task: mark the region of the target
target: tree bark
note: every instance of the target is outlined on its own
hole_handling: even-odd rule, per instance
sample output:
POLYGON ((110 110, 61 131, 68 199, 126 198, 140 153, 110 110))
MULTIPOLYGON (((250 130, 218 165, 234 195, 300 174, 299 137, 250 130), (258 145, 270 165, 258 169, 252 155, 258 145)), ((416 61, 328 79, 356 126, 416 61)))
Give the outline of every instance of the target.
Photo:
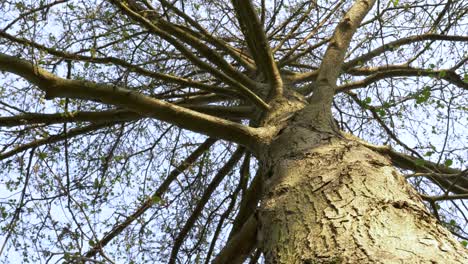
POLYGON ((265 256, 266 263, 282 263, 286 264, 305 263, 468 263, 468 254, 458 241, 428 212, 418 194, 392 166, 387 158, 348 136, 338 136, 291 124, 278 137, 264 154, 262 161, 269 169, 265 176, 265 195, 260 208, 259 241, 265 256))

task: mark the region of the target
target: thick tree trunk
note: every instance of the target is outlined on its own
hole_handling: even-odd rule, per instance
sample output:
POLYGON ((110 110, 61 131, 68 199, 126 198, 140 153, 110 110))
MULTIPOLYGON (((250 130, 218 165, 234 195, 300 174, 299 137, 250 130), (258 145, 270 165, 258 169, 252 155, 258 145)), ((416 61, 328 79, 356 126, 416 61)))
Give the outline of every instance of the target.
POLYGON ((429 214, 417 193, 391 165, 387 158, 369 149, 357 140, 343 138, 297 126, 288 126, 270 146, 269 150, 263 155, 263 162, 270 169, 265 177, 265 194, 259 214, 261 246, 264 252, 266 263, 283 263, 287 264, 302 263, 468 263, 468 255, 465 249, 429 214))

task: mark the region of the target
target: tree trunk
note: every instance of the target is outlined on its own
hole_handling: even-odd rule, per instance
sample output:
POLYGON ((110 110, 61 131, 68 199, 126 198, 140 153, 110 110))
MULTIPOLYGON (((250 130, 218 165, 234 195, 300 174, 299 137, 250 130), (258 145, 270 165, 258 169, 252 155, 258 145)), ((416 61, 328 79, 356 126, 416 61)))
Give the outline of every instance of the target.
POLYGON ((270 146, 262 161, 269 169, 265 176, 265 195, 260 208, 259 219, 261 223, 259 237, 265 257, 266 263, 283 263, 287 264, 302 263, 468 263, 468 253, 452 236, 426 209, 418 194, 392 166, 387 158, 371 150, 357 140, 312 130, 303 126, 289 125, 270 146))

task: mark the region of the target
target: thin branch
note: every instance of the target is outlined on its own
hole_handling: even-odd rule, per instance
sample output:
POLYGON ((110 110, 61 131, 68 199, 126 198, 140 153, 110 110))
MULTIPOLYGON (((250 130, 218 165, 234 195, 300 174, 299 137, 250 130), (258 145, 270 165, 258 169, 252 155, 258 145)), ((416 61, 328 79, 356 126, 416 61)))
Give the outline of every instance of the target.
POLYGON ((350 74, 363 75, 367 75, 369 76, 361 80, 349 83, 339 86, 336 90, 336 92, 343 92, 348 91, 359 88, 365 87, 373 83, 386 78, 397 77, 411 77, 424 76, 434 78, 439 78, 444 80, 463 89, 468 90, 468 83, 465 82, 462 77, 458 75, 455 71, 448 69, 433 70, 429 69, 415 68, 402 65, 398 67, 393 67, 391 66, 386 70, 382 67, 353 69, 348 71, 350 74))
POLYGON ((362 144, 371 149, 385 155, 389 158, 393 165, 401 169, 407 170, 411 170, 418 173, 432 173, 453 174, 457 175, 453 177, 448 177, 444 175, 429 174, 427 178, 444 189, 450 189, 452 193, 460 194, 464 194, 468 193, 468 176, 464 174, 461 176, 462 170, 452 168, 426 160, 395 151, 389 146, 378 146, 362 141, 360 142, 362 144))
POLYGON ((47 10, 51 8, 51 7, 59 4, 68 2, 70 0, 57 0, 59 1, 52 2, 48 4, 42 5, 42 4, 38 7, 30 10, 27 12, 23 13, 15 19, 11 21, 8 25, 3 28, 0 32, 5 31, 6 31, 11 27, 18 21, 21 19, 26 17, 34 13, 45 9, 47 10))
POLYGON ((346 0, 340 0, 330 12, 319 22, 317 26, 313 28, 309 34, 291 48, 287 52, 281 59, 279 63, 281 66, 295 61, 299 58, 309 53, 313 50, 328 42, 331 39, 327 38, 315 44, 310 46, 306 49, 293 56, 294 52, 303 45, 311 38, 317 34, 317 33, 327 21, 329 21, 330 17, 335 14, 345 1, 346 0))
POLYGON ((52 124, 68 122, 93 122, 93 123, 109 121, 114 122, 122 122, 134 120, 143 117, 136 113, 124 110, 107 110, 109 111, 93 112, 67 112, 51 114, 30 113, 26 113, 14 116, 0 117, 0 127, 8 127, 38 124, 52 124))
POLYGON ((219 171, 205 190, 196 207, 190 216, 186 221, 184 225, 177 236, 174 241, 173 247, 171 251, 169 262, 171 264, 175 264, 177 259, 178 252, 187 235, 202 212, 206 204, 212 195, 215 190, 225 177, 233 168, 241 158, 243 155, 245 150, 240 146, 232 155, 230 159, 226 163, 219 171))
POLYGON ((395 141, 398 144, 411 153, 419 158, 423 157, 416 151, 412 148, 407 145, 399 139, 396 135, 385 123, 377 112, 375 107, 373 106, 364 104, 358 97, 356 94, 349 92, 346 94, 349 95, 365 112, 365 110, 369 110, 371 112, 372 116, 379 124, 385 131, 389 137, 395 141))
MULTIPOLYGON (((118 122, 134 121, 145 117, 137 113, 125 110, 106 110, 108 111, 94 112, 89 111, 77 112, 67 112, 50 114, 32 113, 28 113, 12 116, 0 117, 0 127, 9 127, 38 124, 52 124, 68 122, 93 122, 93 123, 109 121, 118 122)), ((248 106, 228 107, 213 105, 197 105, 181 104, 181 106, 203 113, 219 117, 233 119, 242 119, 249 118, 254 109, 248 106)))
POLYGON ((31 167, 34 154, 36 147, 33 147, 30 152, 30 155, 28 163, 26 170, 25 181, 21 194, 19 203, 16 209, 9 225, 7 225, 7 234, 5 238, 4 242, 0 250, 0 256, 1 256, 5 247, 8 242, 11 235, 16 225, 17 220, 18 220, 21 213, 25 204, 24 199, 26 195, 26 190, 29 184, 30 177, 31 171, 31 167))
POLYGON ((457 200, 464 199, 468 199, 468 194, 459 194, 457 195, 449 195, 433 196, 421 195, 421 198, 427 201, 431 201, 433 202, 438 201, 457 200))
POLYGON ((200 32, 189 31, 193 34, 197 34, 201 38, 205 39, 218 48, 222 50, 228 54, 234 59, 247 69, 251 71, 255 71, 255 65, 251 64, 250 58, 245 58, 245 56, 242 52, 220 39, 215 37, 210 33, 196 21, 189 16, 185 13, 177 8, 174 4, 169 2, 166 0, 160 0, 161 3, 166 6, 173 10, 177 15, 181 17, 191 25, 196 28, 200 32))
POLYGON ((116 237, 149 209, 158 201, 160 200, 167 190, 172 182, 184 171, 188 168, 216 142, 216 139, 210 138, 203 143, 195 150, 178 166, 173 170, 169 174, 162 184, 158 188, 154 193, 150 195, 146 201, 133 213, 125 218, 125 220, 119 223, 115 224, 111 230, 104 235, 104 237, 97 241, 96 245, 85 254, 86 257, 93 257, 113 239, 116 237))
POLYGON ((354 66, 363 64, 375 57, 385 52, 386 51, 390 51, 395 49, 401 46, 417 42, 429 40, 454 41, 468 42, 468 37, 466 36, 449 35, 433 34, 424 34, 422 35, 418 35, 402 38, 383 45, 365 54, 359 56, 343 64, 343 69, 348 69, 354 66))
POLYGON ((243 193, 243 197, 240 204, 239 212, 234 220, 232 228, 230 233, 229 238, 230 239, 238 232, 247 220, 255 211, 262 196, 263 182, 263 174, 264 172, 260 169, 258 169, 256 174, 250 186, 247 191, 243 193))
POLYGON ((109 126, 116 124, 116 122, 106 122, 100 123, 93 124, 83 127, 71 129, 66 132, 68 133, 63 133, 46 137, 46 138, 39 139, 19 146, 9 151, 0 154, 0 160, 2 160, 10 157, 28 149, 35 148, 48 144, 51 144, 59 142, 63 140, 72 138, 78 136, 109 126))

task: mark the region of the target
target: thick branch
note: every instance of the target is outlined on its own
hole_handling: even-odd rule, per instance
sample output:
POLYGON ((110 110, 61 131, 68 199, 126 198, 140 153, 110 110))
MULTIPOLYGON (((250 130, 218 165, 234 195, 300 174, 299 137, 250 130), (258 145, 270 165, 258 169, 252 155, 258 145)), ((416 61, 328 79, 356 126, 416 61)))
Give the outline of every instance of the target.
POLYGON ((233 0, 233 5, 243 33, 252 55, 259 69, 262 71, 270 85, 270 97, 274 98, 282 95, 283 91, 283 84, 277 65, 275 61, 265 33, 252 4, 251 0, 233 0))
POLYGON ((396 151, 387 146, 380 147, 367 143, 363 143, 368 147, 389 157, 393 165, 404 170, 409 170, 421 173, 429 173, 425 176, 436 184, 456 194, 464 194, 468 193, 468 175, 462 175, 462 171, 429 161, 418 158, 402 153, 396 151), (440 175, 431 175, 432 172, 437 172, 454 175, 451 177, 440 175))
POLYGON ((252 214, 239 231, 234 236, 221 251, 218 255, 213 262, 213 264, 238 264, 243 263, 250 253, 254 248, 257 242, 257 229, 258 221, 256 218, 255 214, 252 214))
MULTIPOLYGON (((93 112, 67 112, 50 114, 28 113, 12 116, 0 117, 0 127, 8 127, 37 124, 52 124, 68 122, 101 122, 110 121, 119 122, 136 120, 145 117, 135 112, 124 110, 107 110, 109 111, 93 112)), ((182 106, 196 111, 202 113, 224 118, 239 119, 249 118, 253 110, 251 107, 244 106, 234 107, 226 107, 214 105, 180 105, 182 106)))
POLYGON ((236 142, 245 146, 252 147, 262 139, 266 132, 266 129, 256 129, 223 119, 204 114, 141 94, 130 90, 115 86, 104 84, 100 84, 87 81, 63 79, 44 70, 24 60, 20 59, 0 53, 0 69, 23 77, 31 83, 36 85, 42 90, 46 92, 46 99, 61 97, 90 100, 95 100, 112 105, 119 106, 148 117, 152 117, 178 126, 182 128, 187 129, 210 136, 236 142))
POLYGON ((81 55, 58 50, 51 48, 29 40, 16 37, 4 32, 0 31, 0 37, 2 37, 19 44, 33 47, 46 52, 50 54, 64 59, 97 63, 102 64, 106 64, 111 63, 125 68, 131 71, 159 80, 169 83, 179 84, 185 87, 191 87, 206 91, 229 95, 238 98, 242 95, 234 90, 218 87, 181 77, 163 73, 151 71, 130 63, 122 59, 110 56, 108 57, 98 57, 81 55))
MULTIPOLYGON (((310 99, 310 103, 305 109, 305 117, 308 117, 308 121, 313 122, 315 127, 324 130, 336 130, 335 124, 332 120, 331 107, 336 87, 336 82, 341 70, 341 67, 344 60, 345 54, 350 44, 352 38, 363 19, 370 10, 375 2, 375 0, 356 0, 355 2, 342 19, 337 26, 334 32, 319 69, 319 73, 317 77, 317 84, 310 99)), ((308 73, 303 76, 307 77, 308 73)), ((311 73, 315 74, 315 70, 311 73)))

